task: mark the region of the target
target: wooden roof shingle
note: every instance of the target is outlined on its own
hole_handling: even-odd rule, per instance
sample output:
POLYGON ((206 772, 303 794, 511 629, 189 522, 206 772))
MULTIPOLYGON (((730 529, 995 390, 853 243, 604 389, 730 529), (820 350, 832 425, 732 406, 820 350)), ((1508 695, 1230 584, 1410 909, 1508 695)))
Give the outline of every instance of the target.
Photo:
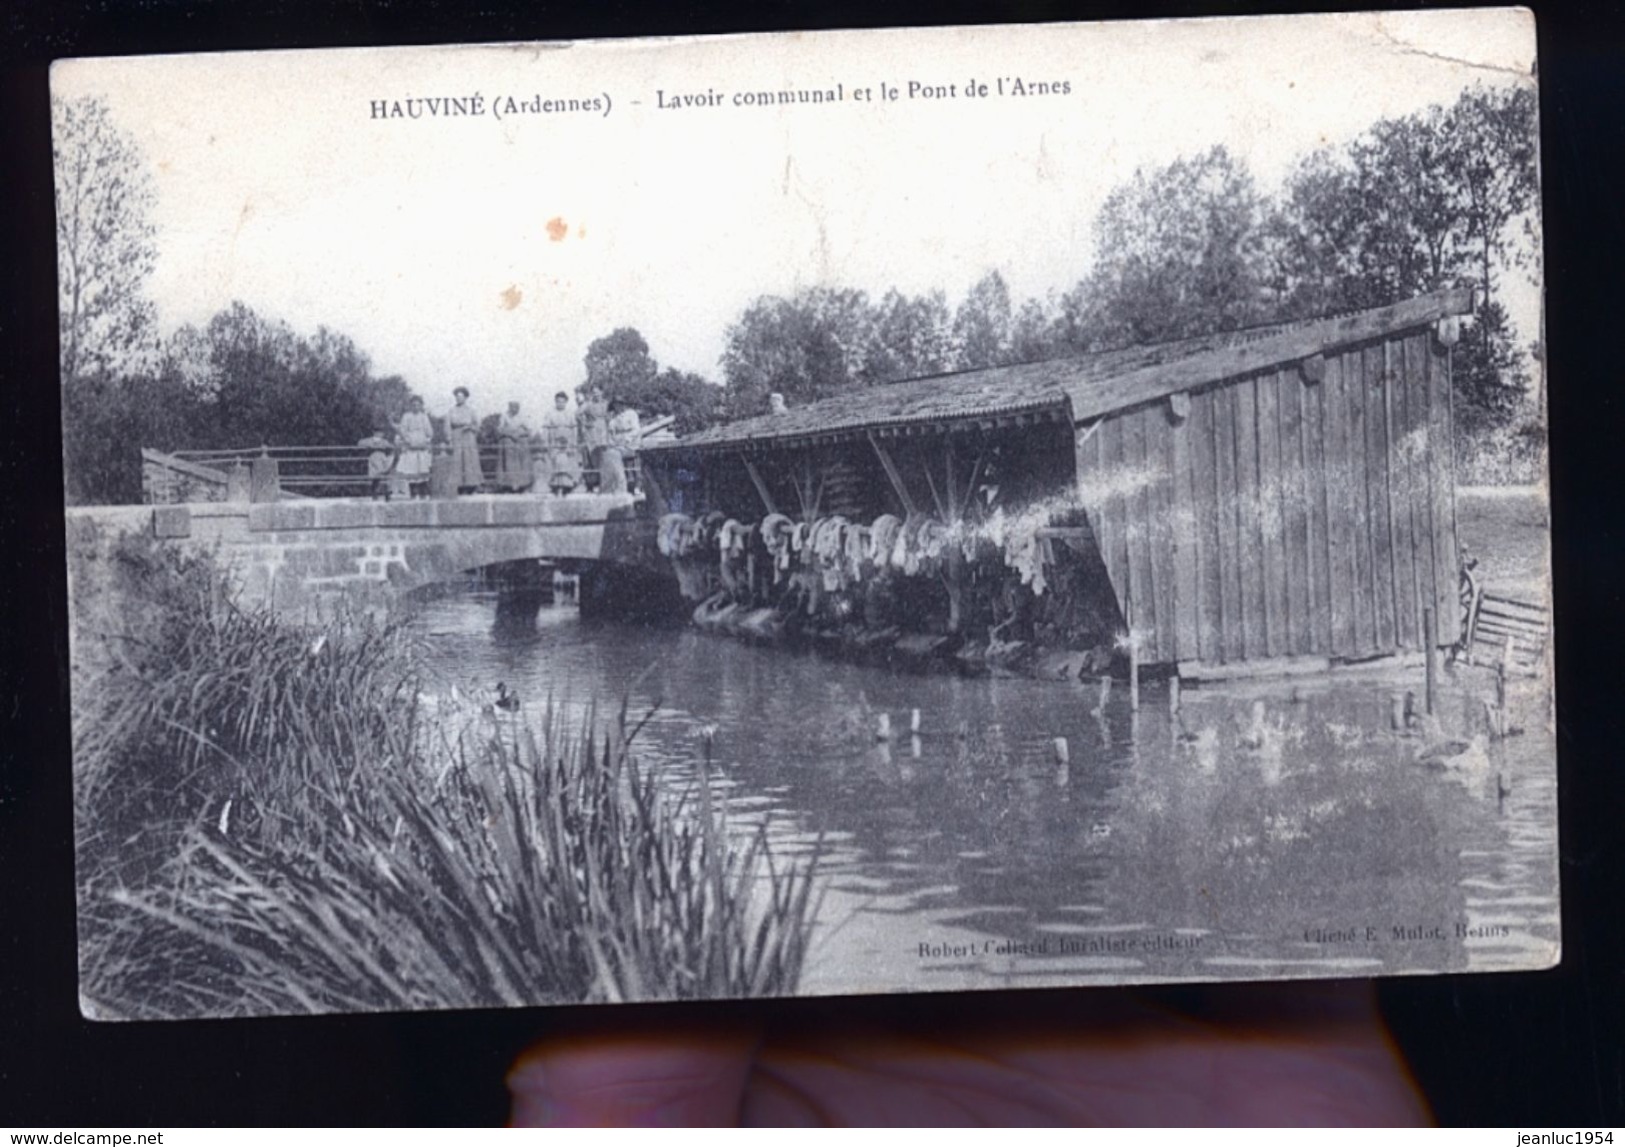
POLYGON ((801 407, 728 422, 646 451, 685 448, 705 450, 742 448, 799 439, 853 436, 888 427, 1006 417, 1035 412, 1060 413, 1068 406, 1071 419, 1082 421, 1180 392, 1280 366, 1337 348, 1472 311, 1472 291, 1463 288, 1426 295, 1382 308, 1078 356, 932 376, 844 392, 801 407))

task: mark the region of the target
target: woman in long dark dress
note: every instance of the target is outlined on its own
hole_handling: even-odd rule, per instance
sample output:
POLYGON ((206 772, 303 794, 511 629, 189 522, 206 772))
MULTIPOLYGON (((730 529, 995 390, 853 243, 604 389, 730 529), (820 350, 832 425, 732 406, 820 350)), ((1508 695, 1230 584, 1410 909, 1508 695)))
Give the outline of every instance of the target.
POLYGON ((459 494, 477 492, 485 481, 480 462, 478 443, 479 416, 469 403, 470 393, 468 388, 459 386, 454 391, 455 404, 447 413, 446 426, 452 452, 451 465, 453 480, 459 494))

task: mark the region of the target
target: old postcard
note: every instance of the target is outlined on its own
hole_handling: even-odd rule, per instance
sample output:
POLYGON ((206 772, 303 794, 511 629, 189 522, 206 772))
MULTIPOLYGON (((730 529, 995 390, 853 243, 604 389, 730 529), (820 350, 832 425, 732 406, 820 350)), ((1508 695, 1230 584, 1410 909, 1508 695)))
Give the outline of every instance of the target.
POLYGON ((1560 959, 1534 19, 1521 9, 74 60, 53 67, 82 1004, 90 1018, 123 1019, 1536 969, 1560 959))

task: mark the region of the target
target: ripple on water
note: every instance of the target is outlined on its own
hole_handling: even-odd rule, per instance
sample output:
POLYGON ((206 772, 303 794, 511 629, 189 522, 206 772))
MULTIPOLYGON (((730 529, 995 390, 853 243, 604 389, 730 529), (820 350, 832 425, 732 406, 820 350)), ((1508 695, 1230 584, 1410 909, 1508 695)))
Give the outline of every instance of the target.
POLYGON ((583 624, 570 609, 543 609, 535 635, 493 641, 490 603, 444 599, 425 610, 439 689, 505 680, 526 698, 554 697, 569 716, 611 715, 624 694, 634 714, 660 704, 636 741, 640 758, 676 792, 694 790, 700 728, 714 725, 717 754, 708 780, 741 836, 764 829, 775 858, 816 859, 827 896, 813 940, 819 967, 808 974, 808 991, 984 985, 992 975, 1081 982, 1116 974, 1240 976, 1370 972, 1410 966, 1406 950, 1343 957, 1301 951, 1304 927, 1410 919, 1502 922, 1514 935, 1451 948, 1442 960, 1454 967, 1529 966, 1554 952, 1559 934, 1550 735, 1531 725, 1529 734, 1492 746, 1497 771, 1516 779, 1505 801, 1413 765, 1416 742, 1387 734, 1389 685, 1376 680, 1317 683, 1290 703, 1272 686, 1240 692, 1189 690, 1182 719, 1187 745, 1149 683, 1150 704, 1131 715, 1125 689, 1112 689, 1097 720, 1094 685, 908 676, 707 638, 694 632, 583 624), (1201 937, 1200 955, 1155 956, 978 966, 953 982, 923 971, 911 953, 940 932, 944 941, 1143 932, 1201 937), (888 711, 896 728, 917 707, 925 730, 972 728, 969 738, 923 737, 918 748, 872 744, 872 715, 888 711), (1064 735, 1073 748, 1068 784, 1055 784, 1052 739, 1064 735), (1290 752, 1250 752, 1242 741, 1255 726, 1290 752))

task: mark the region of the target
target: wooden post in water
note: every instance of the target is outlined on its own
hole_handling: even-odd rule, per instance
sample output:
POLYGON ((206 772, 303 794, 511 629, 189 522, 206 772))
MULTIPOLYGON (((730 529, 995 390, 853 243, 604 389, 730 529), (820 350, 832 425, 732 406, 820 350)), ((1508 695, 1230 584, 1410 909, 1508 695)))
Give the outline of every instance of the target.
POLYGON ((1496 691, 1496 704, 1500 731, 1503 736, 1507 723, 1507 685, 1513 657, 1513 637, 1509 633, 1505 638, 1501 660, 1497 666, 1496 691))
POLYGON ((878 714, 876 732, 876 740, 880 742, 888 742, 891 738, 891 722, 889 713, 878 714))
POLYGON ((1178 713, 1181 707, 1181 686, 1180 679, 1177 674, 1169 678, 1169 707, 1171 712, 1178 713))
POLYGON ((1425 710, 1430 716, 1435 712, 1436 704, 1438 665, 1438 658, 1435 615, 1432 607, 1423 607, 1425 654, 1425 710))

